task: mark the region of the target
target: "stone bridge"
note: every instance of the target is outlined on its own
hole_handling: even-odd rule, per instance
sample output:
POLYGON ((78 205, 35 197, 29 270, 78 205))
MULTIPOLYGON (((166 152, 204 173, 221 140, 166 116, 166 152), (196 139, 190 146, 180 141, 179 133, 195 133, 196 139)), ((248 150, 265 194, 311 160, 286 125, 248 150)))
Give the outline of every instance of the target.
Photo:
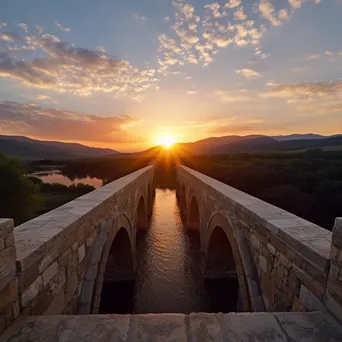
POLYGON ((169 315, 98 315, 103 282, 134 278, 136 230, 147 228, 148 217, 152 210, 155 185, 154 178, 154 166, 150 165, 19 226, 13 229, 13 220, 0 219, 0 341, 86 341, 250 341, 253 336, 253 341, 342 341, 342 219, 337 219, 332 233, 307 221, 184 166, 177 166, 177 194, 182 215, 187 228, 199 230, 204 258, 203 274, 205 278, 237 277, 242 310, 253 313, 169 315))

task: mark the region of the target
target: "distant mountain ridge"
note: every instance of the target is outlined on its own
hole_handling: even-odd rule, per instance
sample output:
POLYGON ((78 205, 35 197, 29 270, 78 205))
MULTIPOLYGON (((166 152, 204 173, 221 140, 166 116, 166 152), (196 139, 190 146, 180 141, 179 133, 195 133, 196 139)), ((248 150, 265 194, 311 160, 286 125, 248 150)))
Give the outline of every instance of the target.
POLYGON ((242 153, 271 152, 281 152, 301 150, 325 148, 331 147, 336 148, 342 147, 342 135, 324 136, 323 135, 308 133, 310 134, 296 134, 276 136, 255 135, 241 136, 234 135, 230 136, 217 137, 209 138, 190 143, 181 143, 177 145, 186 152, 196 154, 219 154, 242 153))
POLYGON ((8 156, 17 157, 26 160, 53 159, 71 159, 83 157, 98 157, 119 154, 117 150, 89 147, 78 143, 69 143, 54 141, 44 141, 32 139, 24 136, 10 136, 0 135, 0 152, 8 156))

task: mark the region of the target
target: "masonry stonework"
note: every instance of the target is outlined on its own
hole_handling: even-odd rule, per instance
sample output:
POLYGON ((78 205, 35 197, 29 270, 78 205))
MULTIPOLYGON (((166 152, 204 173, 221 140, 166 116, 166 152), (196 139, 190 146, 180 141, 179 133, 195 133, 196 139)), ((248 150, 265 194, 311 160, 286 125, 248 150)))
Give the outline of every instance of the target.
POLYGON ((190 212, 188 207, 191 200, 195 198, 199 208, 199 227, 202 249, 205 255, 209 254, 208 247, 214 227, 220 227, 225 231, 232 249, 239 276, 239 283, 240 293, 244 301, 243 309, 251 311, 324 311, 328 309, 338 318, 342 319, 342 270, 342 228, 341 219, 337 219, 332 233, 314 224, 276 207, 184 166, 178 166, 177 171, 177 189, 185 218, 189 219, 190 212), (222 217, 213 221, 213 217, 222 217))

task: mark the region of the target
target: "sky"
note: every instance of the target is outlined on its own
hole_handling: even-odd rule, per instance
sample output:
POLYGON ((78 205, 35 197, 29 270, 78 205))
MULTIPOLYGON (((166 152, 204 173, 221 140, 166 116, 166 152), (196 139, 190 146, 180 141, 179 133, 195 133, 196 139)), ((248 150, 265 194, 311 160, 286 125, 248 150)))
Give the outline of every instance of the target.
POLYGON ((138 151, 155 145, 164 137, 172 137, 177 141, 193 141, 212 136, 260 134, 271 135, 314 132, 326 135, 342 133, 342 0, 225 0, 214 2, 202 0, 96 0, 73 1, 69 0, 0 0, 0 134, 23 135, 37 139, 76 142, 91 146, 114 148, 120 151, 138 151))

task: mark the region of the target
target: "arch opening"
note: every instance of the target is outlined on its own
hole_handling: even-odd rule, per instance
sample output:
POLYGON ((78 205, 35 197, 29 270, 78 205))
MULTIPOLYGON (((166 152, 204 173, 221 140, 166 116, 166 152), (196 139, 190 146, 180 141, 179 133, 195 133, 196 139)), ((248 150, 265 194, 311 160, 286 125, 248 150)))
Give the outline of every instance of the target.
POLYGON ((199 230, 200 226, 200 217, 198 204, 196 198, 193 196, 192 196, 190 204, 188 220, 187 221, 187 228, 193 230, 199 230))
MULTIPOLYGON (((104 271, 99 313, 123 313, 131 311, 132 302, 131 304, 126 301, 120 301, 122 291, 128 292, 132 298, 132 296, 134 289, 134 281, 135 277, 134 270, 134 263, 131 243, 126 228, 120 228, 115 237, 110 248, 106 266, 104 271)), ((127 298, 126 294, 124 297, 127 298)))
POLYGON ((223 308, 228 308, 228 312, 243 311, 243 305, 239 287, 239 282, 237 268, 232 247, 228 238, 224 230, 220 226, 216 226, 212 232, 209 241, 205 261, 204 270, 204 274, 203 274, 206 286, 213 295, 211 306, 213 311, 218 312, 222 311, 223 308), (222 295, 216 298, 215 293, 219 293, 222 295))
POLYGON ((146 230, 148 225, 148 223, 146 211, 145 201, 143 196, 141 196, 138 203, 136 218, 136 226, 137 230, 146 230))

